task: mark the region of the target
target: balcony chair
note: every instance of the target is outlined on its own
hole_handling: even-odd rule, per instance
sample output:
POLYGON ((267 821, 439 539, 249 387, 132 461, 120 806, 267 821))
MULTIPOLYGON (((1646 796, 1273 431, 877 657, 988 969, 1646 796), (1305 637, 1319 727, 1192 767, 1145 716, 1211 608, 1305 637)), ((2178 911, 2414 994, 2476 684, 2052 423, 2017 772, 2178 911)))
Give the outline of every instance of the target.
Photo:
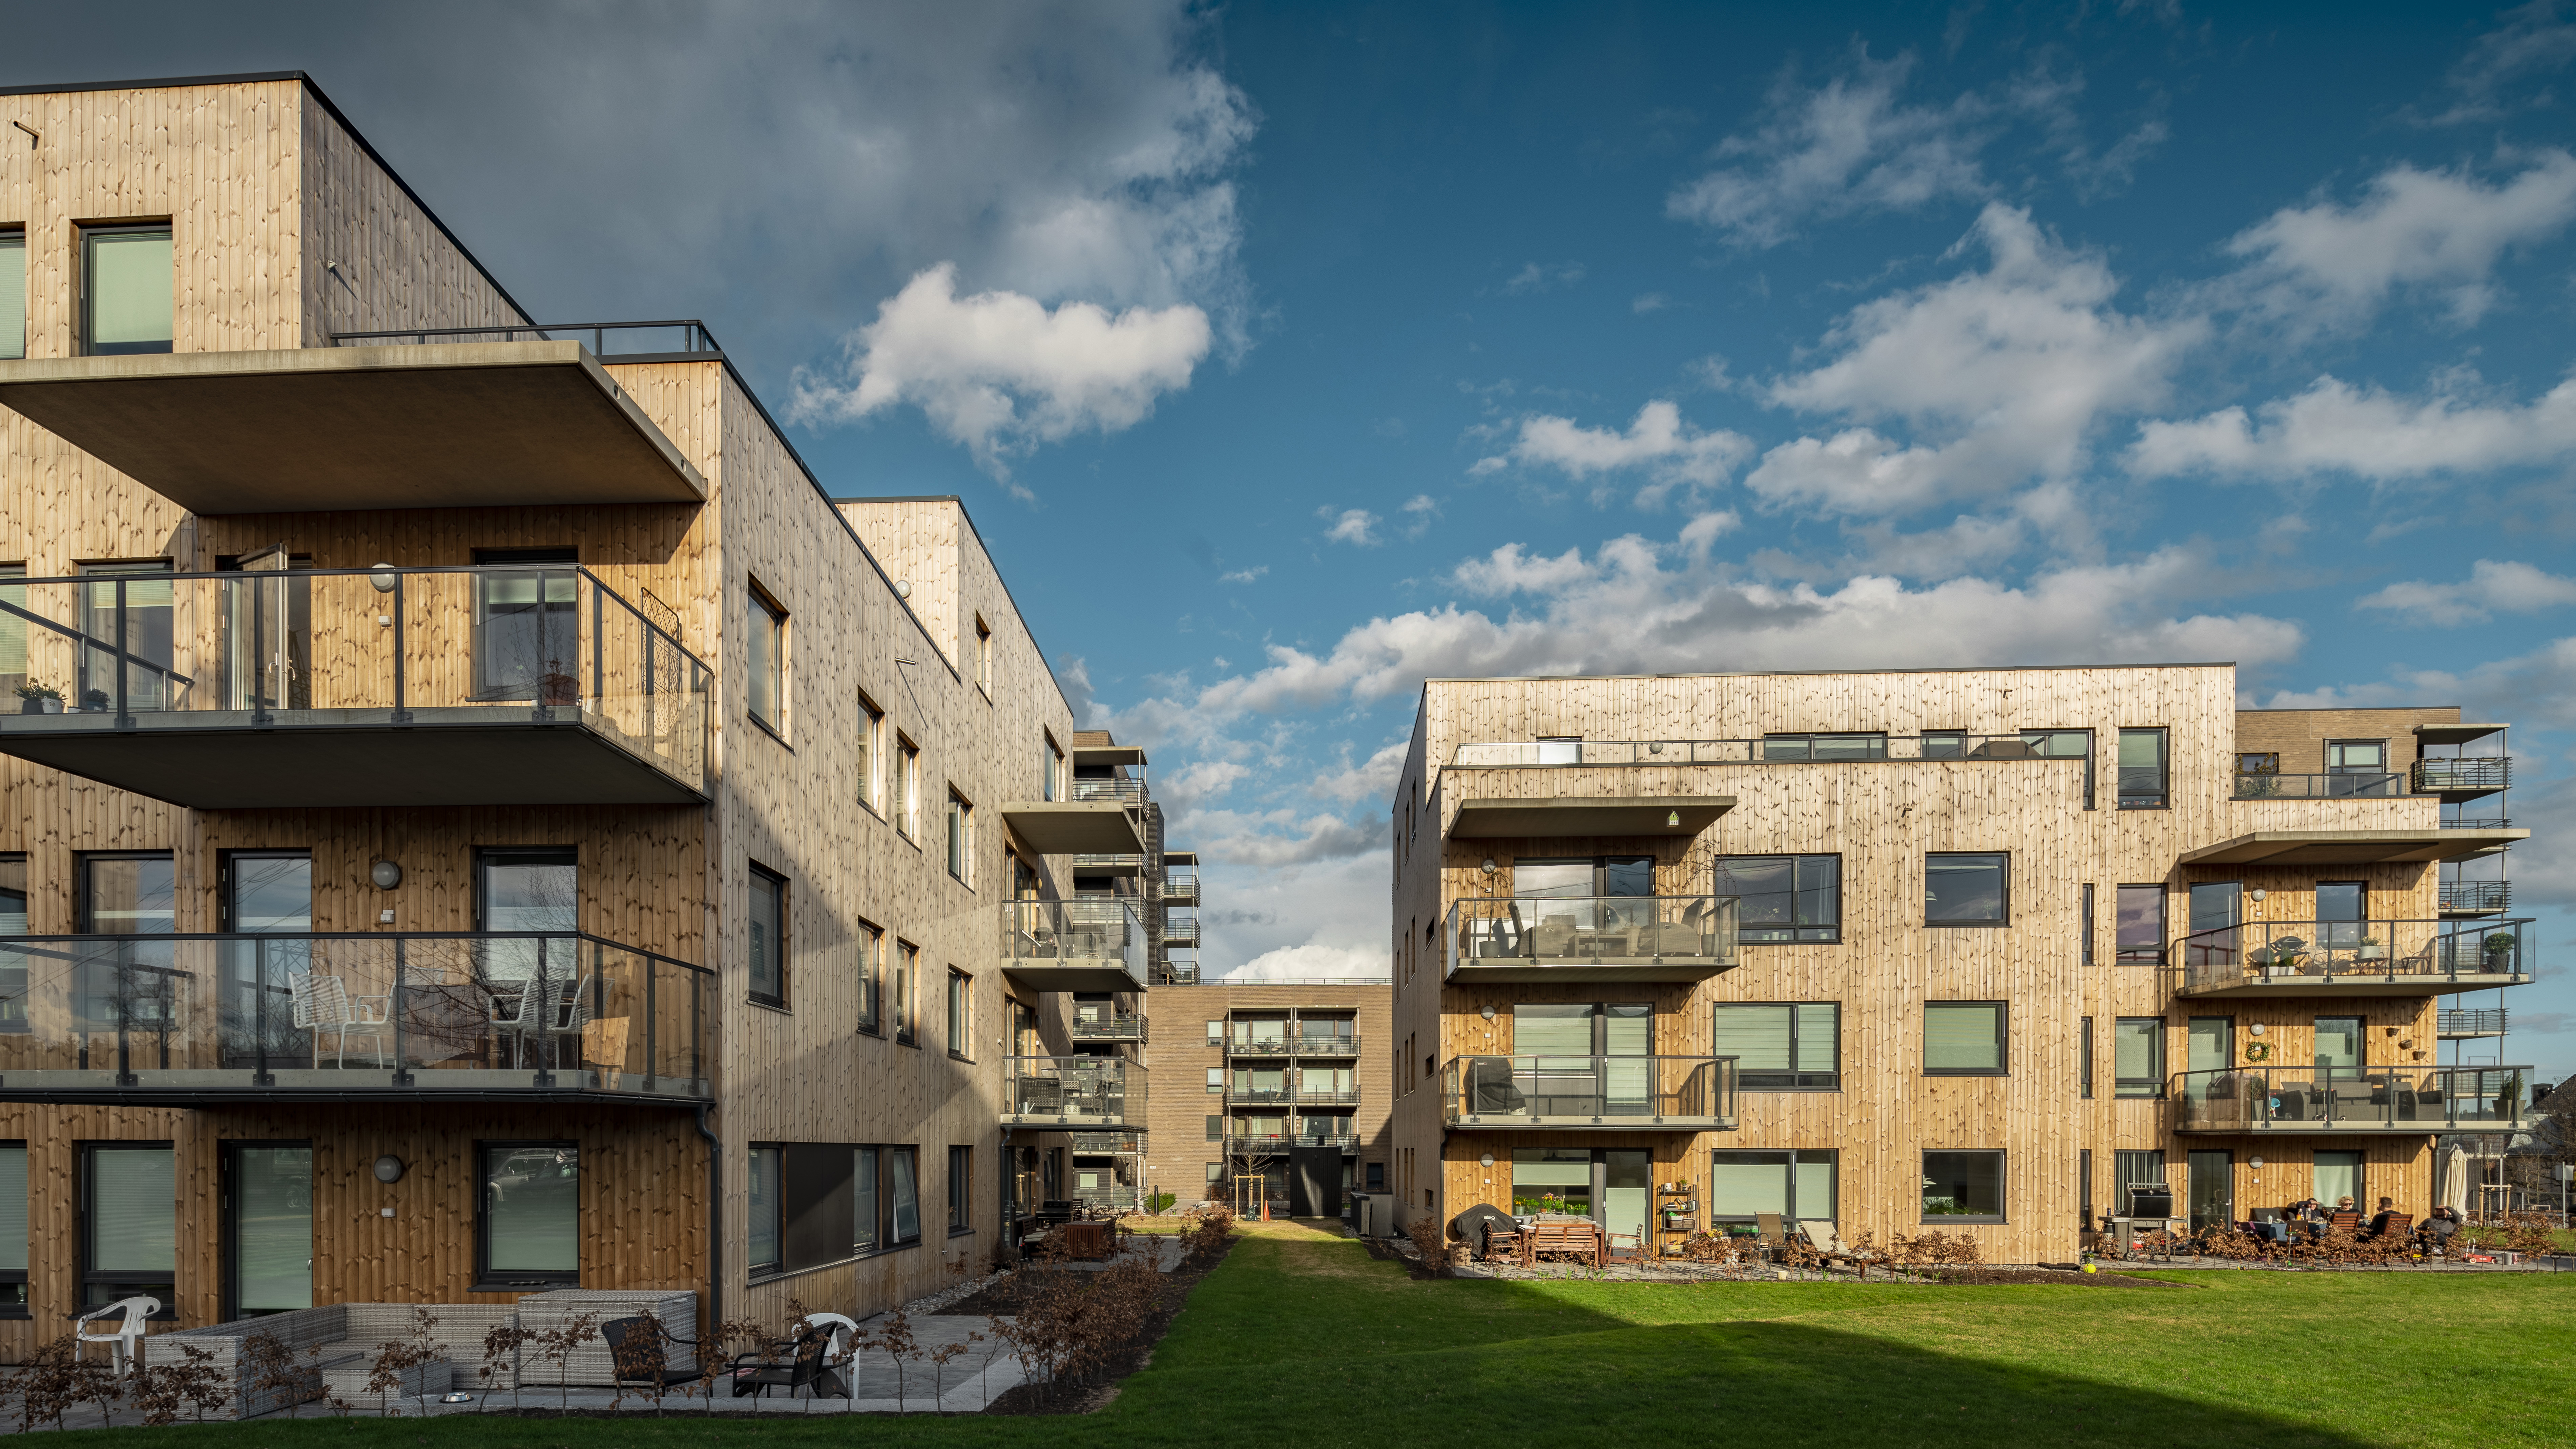
POLYGON ((788 1344, 786 1360, 776 1361, 756 1352, 737 1356, 727 1368, 734 1398, 756 1395, 765 1398, 771 1388, 785 1388, 791 1400, 800 1388, 807 1390, 809 1397, 850 1397, 848 1388, 826 1362, 837 1330, 811 1326, 788 1344))
POLYGON ((74 1319, 77 1345, 102 1343, 111 1345, 115 1375, 122 1376, 131 1370, 137 1360, 137 1343, 145 1336, 148 1317, 161 1311, 162 1305, 158 1299, 147 1295, 139 1295, 119 1300, 81 1314, 74 1319), (90 1325, 112 1319, 113 1326, 93 1332, 90 1325))
POLYGON ((1527 954, 1542 959, 1571 955, 1577 934, 1573 915, 1545 916, 1530 934, 1531 948, 1527 954))
POLYGON ((311 1033, 313 1067, 318 1068, 322 1032, 334 1035, 335 1067, 345 1068, 345 1054, 349 1035, 367 1036, 375 1039, 377 1065, 384 1066, 391 1028, 389 995, 350 996, 342 976, 304 972, 289 977, 292 1022, 297 1030, 311 1033))
POLYGON ((704 1375, 704 1367, 680 1376, 668 1368, 668 1345, 679 1344, 698 1348, 700 1341, 676 1336, 658 1318, 632 1316, 608 1320, 599 1330, 608 1348, 614 1381, 621 1388, 629 1385, 648 1386, 658 1393, 676 1384, 694 1382, 704 1375))

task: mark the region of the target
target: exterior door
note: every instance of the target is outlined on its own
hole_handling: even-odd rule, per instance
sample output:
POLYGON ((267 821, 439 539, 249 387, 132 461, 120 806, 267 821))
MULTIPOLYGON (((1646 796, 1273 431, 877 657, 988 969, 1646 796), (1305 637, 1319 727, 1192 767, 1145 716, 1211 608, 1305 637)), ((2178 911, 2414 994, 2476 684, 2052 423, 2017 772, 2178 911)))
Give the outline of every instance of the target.
POLYGON ((2228 1227, 2232 1225, 2232 1153, 2225 1150, 2193 1150, 2188 1153, 2190 1227, 2195 1233, 2209 1226, 2228 1227))
POLYGON ((224 1315, 228 1320, 313 1307, 312 1152, 308 1142, 233 1142, 223 1143, 221 1225, 224 1259, 224 1315))
POLYGON ((1647 1222, 1651 1207, 1652 1162, 1649 1150, 1610 1149, 1603 1151, 1602 1180, 1597 1218, 1606 1233, 1633 1236, 1642 1253, 1653 1240, 1647 1235, 1647 1222))
MULTIPOLYGON (((225 941, 221 948, 225 959, 222 1046, 227 1067, 262 1070, 312 1067, 310 1035, 295 1025, 294 999, 311 971, 312 879, 309 853, 234 851, 223 855, 220 868, 221 930, 228 934, 277 938, 225 941)), ((379 989, 372 983, 347 983, 350 993, 363 996, 379 989)))

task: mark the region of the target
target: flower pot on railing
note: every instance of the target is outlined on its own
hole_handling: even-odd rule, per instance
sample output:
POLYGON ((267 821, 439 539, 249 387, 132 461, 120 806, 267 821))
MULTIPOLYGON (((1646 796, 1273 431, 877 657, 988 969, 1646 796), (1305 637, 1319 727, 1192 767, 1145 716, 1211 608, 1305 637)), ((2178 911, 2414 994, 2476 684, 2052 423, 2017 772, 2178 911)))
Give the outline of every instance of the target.
POLYGON ((60 714, 63 710, 63 700, 58 692, 38 687, 20 687, 20 710, 23 715, 60 714))
POLYGON ((547 707, 572 706, 578 703, 578 678, 562 671, 561 661, 549 661, 549 671, 539 676, 539 703, 547 707))

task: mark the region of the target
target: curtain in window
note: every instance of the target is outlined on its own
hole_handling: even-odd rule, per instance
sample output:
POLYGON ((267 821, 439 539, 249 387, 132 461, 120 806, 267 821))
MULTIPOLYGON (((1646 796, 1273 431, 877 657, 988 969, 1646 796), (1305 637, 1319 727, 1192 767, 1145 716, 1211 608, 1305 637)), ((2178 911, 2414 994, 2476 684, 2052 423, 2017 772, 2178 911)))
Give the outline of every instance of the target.
POLYGON ((872 1147, 857 1148, 854 1155, 854 1248, 861 1253, 872 1251, 879 1245, 879 1204, 878 1181, 879 1149, 872 1147))
POLYGON ((175 1153, 167 1147, 148 1148, 93 1148, 90 1154, 90 1236, 88 1266, 93 1273, 143 1275, 172 1273, 175 1267, 176 1227, 175 1153))
POLYGON ((748 1193, 748 1262, 754 1268, 777 1266, 780 1260, 780 1236, 779 1151, 775 1148, 753 1148, 749 1156, 748 1193))

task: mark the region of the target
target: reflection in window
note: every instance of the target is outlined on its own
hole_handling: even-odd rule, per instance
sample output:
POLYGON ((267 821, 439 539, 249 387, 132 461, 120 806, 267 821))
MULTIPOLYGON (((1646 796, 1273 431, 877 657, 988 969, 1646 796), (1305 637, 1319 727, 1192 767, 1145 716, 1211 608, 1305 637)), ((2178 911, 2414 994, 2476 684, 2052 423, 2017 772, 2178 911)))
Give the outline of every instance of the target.
POLYGON ((1830 1151, 1749 1151, 1723 1150, 1712 1153, 1708 1209, 1712 1223, 1754 1222, 1760 1214, 1777 1214, 1787 1221, 1832 1221, 1837 1215, 1838 1152, 1830 1151))
POLYGON ((83 230, 83 351, 89 356, 168 353, 172 351, 175 283, 171 229, 167 224, 88 228, 83 230))
POLYGON ((312 1150, 308 1144, 239 1144, 232 1144, 227 1202, 236 1311, 245 1316, 313 1307, 312 1150))
POLYGON ((2156 964, 2162 961, 2165 947, 2165 890, 2161 884, 2124 884, 2116 887, 2116 960, 2122 964, 2156 964))
POLYGON ((754 863, 749 868, 749 992, 753 1000, 772 1005, 784 1005, 785 969, 786 883, 784 878, 754 863))
POLYGON ((1742 1090, 1817 1090, 1837 1087, 1838 1003, 1718 1004, 1714 1009, 1711 1054, 1738 1058, 1739 1086, 1742 1090))
POLYGON ((749 1151, 747 1229, 749 1266, 752 1272, 775 1271, 780 1263, 780 1148, 755 1146, 749 1151))
POLYGON ((756 589, 749 592, 746 612, 747 634, 748 709, 752 717, 775 732, 784 733, 784 615, 756 589))
POLYGON ((1926 922, 1930 925, 2008 925, 2008 856, 2003 854, 1934 853, 1926 856, 1926 922))
POLYGON ((23 1143, 0 1144, 0 1317, 25 1316, 29 1310, 28 1275, 29 1262, 27 1150, 23 1143))
POLYGON ((168 1143, 93 1143, 83 1147, 83 1221, 81 1305, 94 1308, 130 1296, 147 1294, 161 1300, 165 1317, 175 1312, 176 1200, 175 1153, 168 1143))
POLYGON ((2161 728, 2122 729, 2118 736, 2118 809, 2159 809, 2168 807, 2167 731, 2161 728))
POLYGON ((75 698, 65 706, 89 712, 111 712, 121 706, 129 712, 169 710, 183 705, 174 673, 174 590, 168 559, 82 565, 80 590, 81 629, 88 641, 81 647, 75 698), (123 697, 119 698, 119 650, 124 654, 123 697))
POLYGON ((1943 1151, 1923 1153, 1922 1213, 1926 1221, 1940 1219, 1982 1221, 2002 1221, 2004 1213, 2003 1171, 2005 1155, 2000 1151, 1943 1151))
POLYGON ((2158 1098, 2164 1094, 2165 1021, 2158 1017, 2121 1017, 2115 1021, 2115 1096, 2126 1098, 2158 1098))
POLYGON ((1882 760, 1887 758, 1886 736, 1882 733, 1864 733, 1766 735, 1763 740, 1763 759, 1767 761, 1820 761, 1882 760))
POLYGON ((1712 894, 1739 897, 1740 941, 1831 943, 1839 941, 1840 856, 1825 854, 1786 856, 1720 856, 1712 861, 1712 894))
POLYGON ((2006 1070, 2006 1004, 1999 1002, 1935 1002, 1925 1005, 1924 1070, 1929 1075, 2000 1074, 2006 1070))
POLYGON ((579 1146, 570 1142, 546 1143, 484 1144, 482 1151, 482 1216, 478 1281, 511 1284, 570 1284, 579 1281, 579 1146))
POLYGON ((549 706, 578 704, 577 576, 569 549, 537 550, 477 550, 477 564, 560 563, 560 568, 496 569, 476 574, 473 631, 473 692, 477 701, 530 701, 549 706))

